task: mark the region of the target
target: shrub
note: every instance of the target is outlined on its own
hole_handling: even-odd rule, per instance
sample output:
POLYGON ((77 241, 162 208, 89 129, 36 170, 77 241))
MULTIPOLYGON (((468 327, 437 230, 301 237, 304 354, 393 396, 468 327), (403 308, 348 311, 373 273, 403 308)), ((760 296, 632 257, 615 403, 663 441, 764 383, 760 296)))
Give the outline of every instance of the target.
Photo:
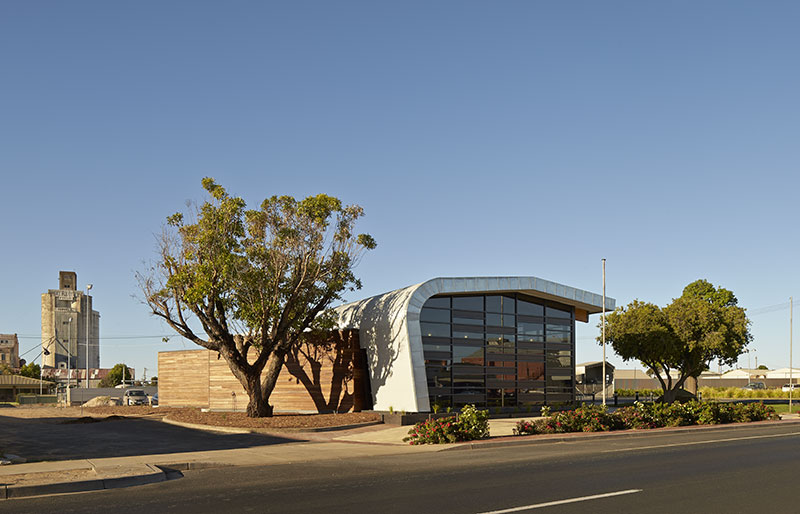
MULTIPOLYGON (((702 387, 698 389, 703 399, 709 400, 714 399, 751 399, 774 398, 789 398, 789 392, 778 389, 767 389, 751 390, 735 387, 702 387)), ((796 390, 792 396, 797 396, 796 390)))
POLYGON ((412 445, 425 444, 442 444, 489 438, 488 411, 478 409, 471 405, 466 405, 461 410, 461 415, 435 419, 431 419, 415 424, 403 441, 412 445))
POLYGON ((647 429, 671 426, 684 426, 700 424, 719 424, 780 419, 773 408, 759 403, 737 403, 701 402, 695 400, 683 403, 676 402, 671 404, 637 402, 630 406, 623 407, 610 414, 604 407, 584 405, 572 411, 560 412, 548 417, 532 421, 521 420, 516 423, 513 433, 519 435, 577 432, 591 432, 624 429, 647 429))

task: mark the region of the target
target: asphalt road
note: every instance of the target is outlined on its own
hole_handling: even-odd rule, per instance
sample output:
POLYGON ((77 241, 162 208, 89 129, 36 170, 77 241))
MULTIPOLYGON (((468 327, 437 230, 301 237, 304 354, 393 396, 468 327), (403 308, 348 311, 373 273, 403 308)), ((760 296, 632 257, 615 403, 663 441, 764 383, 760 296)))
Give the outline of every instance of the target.
POLYGON ((755 512, 800 513, 800 497, 796 489, 800 459, 800 424, 739 427, 729 430, 687 432, 517 446, 301 464, 210 469, 184 472, 184 478, 147 486, 74 495, 0 502, 0 512, 147 512, 277 512, 424 513, 428 512, 465 514, 517 512, 598 513, 755 512))

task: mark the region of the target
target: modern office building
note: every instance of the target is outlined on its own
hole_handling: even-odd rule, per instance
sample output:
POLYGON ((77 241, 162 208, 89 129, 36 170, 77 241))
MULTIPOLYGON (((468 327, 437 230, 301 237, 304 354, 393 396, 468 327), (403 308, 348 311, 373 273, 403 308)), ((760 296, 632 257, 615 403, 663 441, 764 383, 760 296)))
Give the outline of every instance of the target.
MULTIPOLYGON (((590 314, 602 312, 603 296, 535 277, 474 277, 470 278, 439 278, 336 308, 342 328, 358 330, 361 348, 365 349, 374 410, 403 410, 409 412, 425 412, 470 404, 504 410, 534 408, 540 405, 575 401, 575 321, 588 322, 590 314)), ((606 310, 614 310, 616 300, 605 298, 606 310)))
MULTIPOLYGON (((339 330, 331 333, 331 351, 314 360, 308 351, 303 359, 288 360, 270 400, 277 410, 290 411, 357 409, 361 407, 382 411, 430 412, 470 404, 495 410, 535 410, 543 405, 575 401, 575 322, 588 322, 590 314, 602 312, 603 296, 534 277, 478 277, 470 278, 439 278, 334 308, 339 317, 339 330), (332 392, 350 398, 346 403, 328 395, 332 392)), ((222 410, 232 409, 247 396, 217 352, 203 350, 159 353, 160 402, 170 406, 196 406, 222 410)), ((606 297, 606 310, 613 310, 616 300, 606 297)))
POLYGON ((99 349, 99 328, 100 314, 92 309, 92 297, 84 291, 77 289, 77 273, 69 271, 59 271, 59 288, 50 290, 41 296, 41 309, 43 366, 51 368, 100 368, 99 349))

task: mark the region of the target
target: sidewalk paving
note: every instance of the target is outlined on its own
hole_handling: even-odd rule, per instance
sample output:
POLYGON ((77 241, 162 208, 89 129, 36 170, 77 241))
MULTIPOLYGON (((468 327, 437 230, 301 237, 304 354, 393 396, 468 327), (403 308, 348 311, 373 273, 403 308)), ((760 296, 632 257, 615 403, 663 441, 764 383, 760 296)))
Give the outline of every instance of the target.
MULTIPOLYGON (((297 442, 240 448, 100 458, 37 462, 0 466, 0 500, 43 495, 89 491, 146 484, 168 480, 170 472, 225 466, 250 466, 318 461, 360 457, 415 453, 428 453, 454 449, 487 448, 503 445, 530 444, 568 439, 646 434, 650 431, 630 431, 590 434, 559 434, 555 437, 545 436, 510 437, 515 423, 525 418, 490 419, 491 438, 480 442, 411 446, 402 441, 411 427, 378 425, 346 430, 341 432, 309 433, 293 432, 292 436, 298 438, 297 442)), ((798 422, 798 415, 785 415, 784 419, 798 422)), ((737 425, 721 425, 716 427, 732 428, 737 425)), ((219 437, 231 437, 224 433, 219 433, 219 437)), ((697 428, 678 427, 674 430, 697 428)))

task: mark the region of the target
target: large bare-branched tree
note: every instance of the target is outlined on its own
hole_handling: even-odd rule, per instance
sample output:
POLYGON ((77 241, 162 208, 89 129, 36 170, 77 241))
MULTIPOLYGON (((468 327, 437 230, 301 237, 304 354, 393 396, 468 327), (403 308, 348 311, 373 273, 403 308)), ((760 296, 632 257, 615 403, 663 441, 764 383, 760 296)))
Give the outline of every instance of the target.
POLYGON ((304 331, 332 328, 332 318, 325 310, 345 292, 359 289, 361 284, 352 271, 365 250, 376 248, 372 236, 354 233, 354 225, 364 211, 357 205, 344 206, 339 199, 322 194, 299 200, 289 196, 273 197, 265 199, 258 210, 247 210, 244 200, 230 195, 210 177, 201 182, 211 198, 190 212, 190 221, 180 212, 169 217, 160 241, 158 258, 150 270, 136 274, 146 302, 156 316, 162 319, 180 335, 203 347, 217 352, 226 362, 249 396, 247 415, 253 417, 272 416, 269 400, 288 352, 296 345, 304 331))

